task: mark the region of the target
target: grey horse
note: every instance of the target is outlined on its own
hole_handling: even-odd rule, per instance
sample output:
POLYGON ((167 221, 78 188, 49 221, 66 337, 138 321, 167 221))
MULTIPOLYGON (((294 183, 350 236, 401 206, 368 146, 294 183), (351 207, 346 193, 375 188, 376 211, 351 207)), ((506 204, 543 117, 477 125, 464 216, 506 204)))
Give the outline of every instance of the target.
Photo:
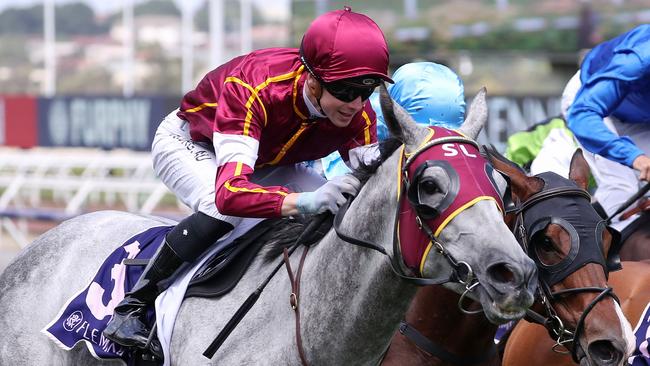
MULTIPOLYGON (((9 266, 0 278, 0 365, 86 365, 122 362, 96 360, 85 347, 79 344, 70 351, 63 351, 39 331, 54 318, 67 299, 86 286, 105 257, 130 237, 147 228, 168 223, 161 219, 105 210, 76 217, 47 232, 28 246, 9 266)), ((305 262, 301 285, 301 334, 306 357, 311 365, 375 365, 380 360, 418 288, 396 277, 387 259, 377 252, 341 241, 333 230, 310 250, 305 262)), ((260 284, 277 262, 269 262, 258 256, 238 286, 229 295, 216 299, 193 298, 185 301, 178 314, 171 344, 171 355, 167 361, 174 365, 299 365, 294 314, 288 302, 292 288, 285 272, 279 272, 268 285, 258 301, 210 361, 201 354, 250 293, 260 284)), ((532 302, 536 284, 536 270, 534 264, 524 253, 504 222, 496 202, 481 200, 454 217, 437 237, 453 257, 470 265, 481 284, 474 292, 491 321, 502 322, 521 317, 532 302)), ((342 232, 376 244, 392 254, 400 158, 397 150, 388 155, 368 179, 345 215, 340 226, 342 232)), ((382 105, 389 130, 404 146, 406 152, 416 151, 430 130, 414 123, 408 114, 391 100, 382 87, 382 105)), ((474 139, 487 119, 485 92, 481 90, 475 99, 460 132, 474 139)), ((446 259, 432 250, 422 268, 423 277, 435 277, 452 272, 452 267, 446 259)), ((444 174, 434 167, 425 169, 424 176, 444 187, 444 174)), ((438 192, 422 199, 433 204, 446 192, 438 192)), ((297 268, 301 247, 291 258, 293 268, 297 268)), ((495 177, 500 188, 506 188, 503 178, 495 177)))

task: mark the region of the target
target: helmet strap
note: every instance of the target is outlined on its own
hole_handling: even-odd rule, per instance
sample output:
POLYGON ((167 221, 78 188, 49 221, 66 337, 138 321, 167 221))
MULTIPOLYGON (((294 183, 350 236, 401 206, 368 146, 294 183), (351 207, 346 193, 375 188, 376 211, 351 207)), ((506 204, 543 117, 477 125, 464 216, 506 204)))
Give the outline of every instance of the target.
POLYGON ((320 101, 323 94, 323 87, 320 81, 315 77, 309 73, 308 78, 305 82, 310 94, 314 97, 316 101, 316 105, 322 114, 325 114, 320 101))

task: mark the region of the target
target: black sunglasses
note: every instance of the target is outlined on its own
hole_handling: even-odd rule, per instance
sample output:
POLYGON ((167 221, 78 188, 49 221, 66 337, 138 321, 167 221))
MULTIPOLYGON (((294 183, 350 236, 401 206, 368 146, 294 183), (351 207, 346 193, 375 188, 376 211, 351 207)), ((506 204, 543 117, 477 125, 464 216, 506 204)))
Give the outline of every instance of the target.
POLYGON ((362 87, 349 85, 348 83, 342 82, 334 82, 330 83, 321 83, 324 87, 331 95, 340 100, 348 103, 353 101, 359 97, 361 97, 362 101, 366 101, 371 95, 376 87, 377 86, 362 87))

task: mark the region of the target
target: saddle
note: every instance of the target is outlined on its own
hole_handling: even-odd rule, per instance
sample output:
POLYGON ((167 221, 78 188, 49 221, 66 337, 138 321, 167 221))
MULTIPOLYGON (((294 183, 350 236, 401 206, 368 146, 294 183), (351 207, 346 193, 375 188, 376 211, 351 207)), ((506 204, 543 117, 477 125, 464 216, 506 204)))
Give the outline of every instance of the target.
MULTIPOLYGON (((284 247, 290 246, 304 230, 311 218, 298 216, 269 219, 262 221, 245 234, 235 240, 229 248, 213 258, 207 261, 190 282, 184 298, 196 297, 213 298, 222 296, 230 292, 241 279, 256 256, 265 245, 272 243, 277 250, 269 250, 266 254, 267 259, 278 257, 284 247), (279 232, 273 229, 282 228, 279 232)), ((315 231, 309 234, 303 244, 310 245, 319 241, 331 228, 333 220, 327 220, 315 231)))

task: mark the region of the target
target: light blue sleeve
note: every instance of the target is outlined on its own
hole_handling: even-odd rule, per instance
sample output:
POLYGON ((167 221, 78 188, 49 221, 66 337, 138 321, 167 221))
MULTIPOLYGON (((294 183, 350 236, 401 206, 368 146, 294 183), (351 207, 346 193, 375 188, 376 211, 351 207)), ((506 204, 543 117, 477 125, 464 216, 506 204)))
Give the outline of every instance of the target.
POLYGON ((629 90, 628 82, 611 77, 611 72, 606 76, 595 74, 586 81, 578 92, 567 117, 567 125, 582 145, 591 152, 605 157, 609 159, 631 167, 634 160, 643 153, 628 137, 618 136, 609 130, 602 120, 613 112, 625 97, 629 90))
POLYGON ((325 177, 329 180, 335 177, 353 172, 351 170, 343 160, 338 151, 336 151, 321 159, 322 166, 325 177))

